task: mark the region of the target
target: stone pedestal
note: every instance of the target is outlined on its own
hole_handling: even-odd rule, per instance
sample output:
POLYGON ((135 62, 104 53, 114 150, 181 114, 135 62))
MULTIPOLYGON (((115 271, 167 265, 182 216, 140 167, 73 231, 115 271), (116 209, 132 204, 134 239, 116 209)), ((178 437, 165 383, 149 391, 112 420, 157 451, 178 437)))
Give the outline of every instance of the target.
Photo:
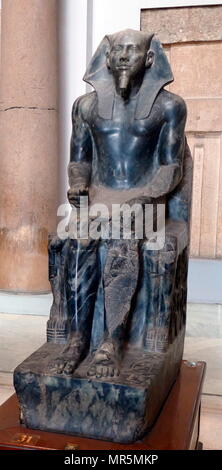
POLYGON ((14 384, 21 408, 23 423, 30 428, 64 433, 99 439, 125 443, 134 442, 142 438, 151 427, 158 413, 160 408, 177 376, 181 361, 184 330, 165 353, 151 353, 131 348, 124 357, 121 372, 118 377, 104 378, 91 378, 86 374, 90 363, 88 358, 83 361, 72 376, 68 376, 52 373, 50 369, 56 357, 60 356, 62 349, 62 345, 47 343, 17 367, 14 373, 14 384))
POLYGON ((14 395, 0 407, 0 449, 13 450, 11 449, 42 450, 77 450, 84 451, 101 450, 109 452, 118 450, 124 452, 128 452, 152 449, 157 450, 190 450, 201 449, 201 444, 199 440, 200 407, 202 387, 203 387, 206 365, 204 362, 191 363, 183 361, 176 381, 151 431, 141 440, 133 444, 122 444, 105 441, 76 437, 70 435, 51 433, 29 429, 19 423, 19 409, 16 395, 14 395))

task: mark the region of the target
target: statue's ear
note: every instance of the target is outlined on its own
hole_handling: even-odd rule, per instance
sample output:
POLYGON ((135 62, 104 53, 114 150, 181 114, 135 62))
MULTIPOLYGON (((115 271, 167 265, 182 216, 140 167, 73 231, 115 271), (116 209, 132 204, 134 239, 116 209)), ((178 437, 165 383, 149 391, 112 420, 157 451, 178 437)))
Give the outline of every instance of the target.
POLYGON ((150 49, 147 53, 146 61, 145 65, 147 69, 148 68, 153 64, 154 58, 154 52, 151 50, 150 49))
POLYGON ((110 60, 109 51, 107 51, 106 54, 106 64, 108 69, 110 69, 110 60))

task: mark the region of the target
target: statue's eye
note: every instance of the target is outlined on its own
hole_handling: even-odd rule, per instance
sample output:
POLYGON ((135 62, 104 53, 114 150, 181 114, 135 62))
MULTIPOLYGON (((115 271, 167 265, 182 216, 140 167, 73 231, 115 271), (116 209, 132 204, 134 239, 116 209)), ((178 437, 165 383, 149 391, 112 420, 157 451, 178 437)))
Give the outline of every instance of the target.
POLYGON ((132 45, 128 47, 130 48, 129 49, 132 51, 134 51, 138 50, 138 46, 136 45, 132 45))
POLYGON ((114 51, 112 52, 117 52, 122 50, 122 46, 120 45, 115 46, 112 50, 114 51))

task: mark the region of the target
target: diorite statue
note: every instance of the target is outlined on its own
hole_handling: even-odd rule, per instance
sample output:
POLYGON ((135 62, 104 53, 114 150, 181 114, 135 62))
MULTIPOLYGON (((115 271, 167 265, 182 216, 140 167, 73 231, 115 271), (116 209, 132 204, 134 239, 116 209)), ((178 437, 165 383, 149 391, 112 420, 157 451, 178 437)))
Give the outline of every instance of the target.
MULTIPOLYGON (((131 442, 142 437, 152 424, 177 375, 182 357, 186 312, 186 291, 192 170, 192 161, 184 134, 186 107, 182 98, 165 90, 164 86, 173 80, 172 72, 159 40, 154 35, 132 30, 126 30, 104 38, 89 64, 84 78, 95 90, 76 99, 72 112, 72 130, 70 163, 68 168, 70 188, 68 194, 70 204, 81 212, 81 200, 88 198, 91 229, 89 237, 72 238, 69 223, 66 239, 52 236, 49 243, 49 272, 54 298, 47 329, 48 342, 15 370, 15 384, 25 424, 30 427, 70 433, 122 442, 131 442), (109 226, 107 236, 92 237, 93 227, 98 229, 98 220, 92 210, 98 204, 107 206, 109 226), (144 229, 147 213, 164 237, 164 243, 157 245, 147 230, 138 238, 138 219, 144 229), (119 236, 115 236, 116 212, 121 207, 121 225, 119 236), (165 206, 165 216, 161 218, 158 208, 165 206), (130 227, 130 236, 125 236, 124 226, 130 227), (145 211, 152 206, 153 212, 145 211)), ((100 216, 100 229, 104 221, 100 216)))

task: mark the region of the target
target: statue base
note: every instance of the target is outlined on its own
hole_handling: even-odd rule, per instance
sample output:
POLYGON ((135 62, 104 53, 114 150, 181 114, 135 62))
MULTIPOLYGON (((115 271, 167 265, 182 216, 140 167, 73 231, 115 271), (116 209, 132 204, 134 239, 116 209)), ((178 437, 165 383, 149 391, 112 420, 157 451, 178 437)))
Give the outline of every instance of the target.
POLYGON ((119 377, 115 378, 87 378, 87 371, 90 359, 87 357, 81 364, 72 376, 50 373, 50 365, 61 352, 64 346, 47 342, 15 369, 14 376, 14 383, 21 410, 22 422, 29 428, 70 434, 92 438, 124 443, 130 443, 142 438, 153 423, 176 378, 180 366, 183 344, 182 332, 165 353, 150 353, 130 348, 130 351, 126 352, 119 377))
POLYGON ((90 439, 63 434, 32 430, 19 423, 19 408, 17 398, 15 394, 8 399, 5 403, 0 406, 0 450, 24 449, 31 450, 70 450, 89 451, 96 450, 111 451, 118 450, 123 452, 155 450, 190 450, 201 449, 199 438, 199 429, 201 398, 201 394, 204 381, 206 366, 204 362, 191 363, 187 361, 182 361, 180 372, 151 430, 143 439, 133 444, 123 444, 106 441, 90 439))

